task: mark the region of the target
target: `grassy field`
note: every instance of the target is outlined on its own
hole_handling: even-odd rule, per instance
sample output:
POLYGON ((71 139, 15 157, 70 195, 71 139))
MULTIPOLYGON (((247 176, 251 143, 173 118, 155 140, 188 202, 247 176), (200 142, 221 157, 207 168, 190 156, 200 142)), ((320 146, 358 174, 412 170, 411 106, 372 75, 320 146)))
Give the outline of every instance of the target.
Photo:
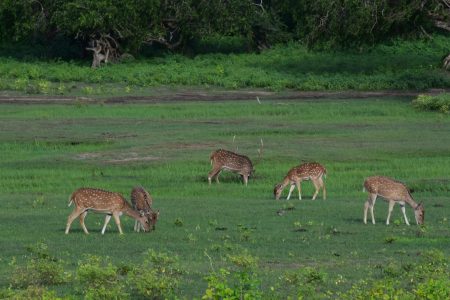
MULTIPOLYGON (((44 242, 52 254, 65 262, 67 270, 73 271, 85 254, 108 256, 114 264, 140 264, 146 251, 152 249, 178 256, 183 273, 177 296, 201 298, 207 286, 204 277, 214 269, 227 265, 226 256, 247 252, 258 259, 257 269, 265 294, 269 296, 270 286, 278 286, 280 296, 290 292, 279 280, 284 273, 309 266, 328 274, 322 290, 344 291, 360 279, 377 279, 386 265, 404 266, 416 262, 427 250, 438 250, 450 256, 450 230, 448 218, 450 211, 450 118, 444 114, 415 111, 406 97, 364 100, 266 101, 259 105, 256 101, 222 102, 195 102, 140 105, 1 105, 0 110, 0 254, 0 287, 7 287, 15 265, 10 262, 23 263, 29 258, 28 246, 44 242), (128 199, 132 186, 143 185, 153 194, 155 208, 162 210, 156 231, 149 233, 132 233, 134 220, 123 216, 122 223, 125 234, 120 237, 113 221, 103 237, 100 232, 104 216, 89 213, 86 223, 91 235, 85 235, 76 220, 69 235, 64 235, 66 219, 73 208, 67 208, 69 195, 79 187, 96 187, 123 193, 128 199), (362 224, 363 205, 367 195, 361 191, 364 177, 376 174, 391 176, 407 183, 417 201, 423 201, 426 211, 424 228, 415 225, 412 208, 406 207, 412 226, 405 226, 398 205, 394 209, 390 227, 384 225, 388 204, 378 200, 375 210, 377 225, 362 224), (303 183, 303 200, 275 201, 272 193, 274 185, 282 180, 289 169, 302 161, 317 161, 326 166, 328 199, 311 201, 313 190, 311 182, 303 183), (245 188, 234 174, 222 173, 221 184, 207 185, 207 174, 210 170, 209 153, 220 147, 237 150, 256 161, 256 174, 245 188), (261 137, 264 141, 263 158, 258 162, 257 151, 261 137), (286 209, 284 216, 276 213, 282 208, 286 209)), ((60 295, 78 294, 72 282, 54 287, 60 295)))
POLYGON ((369 50, 338 52, 325 52, 310 51, 301 44, 280 45, 259 54, 253 53, 229 54, 204 54, 191 57, 174 54, 138 59, 92 70, 89 61, 44 61, 31 58, 23 59, 0 57, 0 91, 36 94, 79 95, 88 96, 105 95, 139 95, 148 94, 154 87, 169 86, 186 86, 206 88, 240 89, 245 88, 262 88, 277 91, 288 89, 315 91, 332 90, 378 90, 382 89, 413 90, 422 90, 432 88, 445 88, 450 86, 450 75, 441 69, 442 59, 448 52, 450 45, 450 37, 435 35, 431 40, 397 41, 375 47, 369 50))

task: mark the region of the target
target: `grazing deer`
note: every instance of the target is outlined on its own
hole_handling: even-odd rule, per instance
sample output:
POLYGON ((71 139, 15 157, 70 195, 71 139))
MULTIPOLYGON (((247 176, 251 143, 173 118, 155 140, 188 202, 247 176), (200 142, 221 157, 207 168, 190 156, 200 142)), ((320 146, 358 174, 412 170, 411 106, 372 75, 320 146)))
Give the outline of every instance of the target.
POLYGON ((389 201, 389 207, 386 225, 389 225, 390 217, 395 203, 399 203, 402 212, 407 225, 410 225, 405 212, 405 203, 408 203, 414 210, 416 222, 419 226, 424 223, 424 208, 422 203, 417 204, 413 199, 407 187, 402 183, 387 177, 379 176, 375 176, 369 177, 364 181, 364 190, 369 192, 368 200, 365 202, 364 211, 364 223, 367 224, 367 212, 370 207, 372 222, 375 225, 374 211, 374 205, 378 195, 389 201))
MULTIPOLYGON (((153 199, 149 193, 142 187, 133 187, 131 194, 131 201, 133 208, 140 212, 142 215, 147 216, 150 227, 153 231, 154 229, 159 216, 159 210, 153 212, 152 205, 153 199)), ((141 228, 144 229, 140 223, 136 219, 135 223, 134 230, 139 232, 141 228)))
POLYGON ((73 192, 69 199, 69 207, 73 202, 75 205, 75 210, 69 215, 65 232, 65 234, 68 234, 72 222, 79 216, 81 226, 85 233, 89 233, 84 223, 84 220, 88 212, 92 210, 97 213, 102 213, 107 214, 102 232, 103 235, 107 225, 112 215, 113 216, 119 230, 120 234, 123 234, 119 218, 123 213, 139 221, 143 226, 145 231, 149 230, 148 218, 146 216, 142 216, 139 212, 132 208, 130 204, 125 200, 123 196, 118 193, 110 192, 104 190, 89 188, 81 188, 73 192))
POLYGON ((243 181, 247 186, 248 178, 254 173, 253 165, 251 161, 247 156, 238 154, 224 149, 220 149, 215 151, 210 155, 210 159, 212 168, 208 175, 208 181, 210 185, 212 180, 215 176, 217 184, 219 181, 219 175, 222 170, 227 170, 241 175, 243 181))
POLYGON ((301 193, 301 182, 305 180, 311 180, 313 183, 315 188, 315 192, 311 200, 315 200, 319 192, 320 188, 322 188, 323 194, 323 199, 326 200, 326 189, 322 177, 326 177, 326 169, 318 163, 312 162, 310 163, 304 163, 289 170, 282 183, 277 184, 274 189, 274 195, 276 200, 280 200, 279 199, 283 190, 286 186, 291 185, 287 199, 289 201, 292 191, 297 187, 299 194, 299 200, 302 200, 301 193))

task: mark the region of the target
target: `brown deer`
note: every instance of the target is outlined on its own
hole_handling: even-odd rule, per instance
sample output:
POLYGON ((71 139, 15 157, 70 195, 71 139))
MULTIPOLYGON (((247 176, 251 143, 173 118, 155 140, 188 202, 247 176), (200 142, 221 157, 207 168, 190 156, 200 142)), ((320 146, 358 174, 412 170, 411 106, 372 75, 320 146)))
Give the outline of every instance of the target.
POLYGON ((297 187, 299 194, 299 200, 302 200, 301 193, 301 182, 305 180, 311 180, 313 183, 315 188, 315 192, 311 200, 315 200, 319 192, 320 188, 322 188, 323 194, 323 199, 326 200, 326 190, 324 182, 322 177, 326 177, 326 170, 323 166, 318 163, 311 162, 309 163, 304 163, 289 170, 282 183, 277 184, 274 189, 274 195, 276 200, 279 200, 283 190, 286 186, 291 185, 287 199, 289 201, 292 191, 297 187))
POLYGON ((380 196, 389 202, 389 207, 386 225, 389 225, 390 217, 395 203, 399 203, 402 212, 407 225, 410 225, 405 212, 405 203, 411 206, 414 210, 416 222, 419 226, 424 223, 424 208, 422 203, 417 204, 413 199, 406 185, 391 178, 380 176, 375 176, 369 177, 364 181, 364 190, 369 192, 368 200, 365 202, 364 211, 364 223, 367 224, 367 212, 370 207, 372 222, 375 225, 374 210, 374 205, 378 195, 380 196))
POLYGON ((139 221, 143 226, 145 231, 149 230, 148 218, 146 216, 142 216, 139 212, 132 208, 130 204, 126 201, 124 197, 118 193, 111 192, 99 189, 89 188, 81 188, 72 193, 69 199, 69 206, 73 203, 75 204, 75 208, 68 218, 65 233, 68 234, 72 222, 79 216, 81 226, 85 233, 89 233, 84 223, 84 220, 89 210, 90 211, 107 214, 102 232, 104 234, 107 225, 112 215, 113 216, 121 235, 123 232, 120 223, 120 215, 125 214, 139 221))
MULTIPOLYGON (((143 215, 147 216, 150 227, 153 231, 154 229, 159 216, 159 210, 155 211, 152 208, 153 200, 151 196, 144 188, 139 186, 140 187, 134 187, 131 192, 131 201, 133 208, 139 211, 143 215)), ((141 228, 143 229, 142 225, 136 220, 135 223, 134 230, 139 232, 141 228)))
POLYGON ((211 153, 210 158, 212 169, 208 175, 208 181, 210 185, 212 180, 215 176, 217 184, 219 181, 219 175, 222 170, 227 170, 236 173, 240 174, 242 178, 245 185, 247 186, 248 178, 252 175, 254 171, 252 162, 247 156, 238 154, 224 149, 220 149, 211 153))

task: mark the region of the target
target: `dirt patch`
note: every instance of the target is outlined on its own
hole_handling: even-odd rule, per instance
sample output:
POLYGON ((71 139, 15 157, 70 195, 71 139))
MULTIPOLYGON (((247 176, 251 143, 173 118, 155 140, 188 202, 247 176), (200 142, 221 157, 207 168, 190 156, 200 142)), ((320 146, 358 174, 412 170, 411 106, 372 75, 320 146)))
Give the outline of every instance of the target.
POLYGON ((450 92, 450 90, 444 89, 433 89, 425 91, 394 91, 390 90, 376 91, 347 91, 331 92, 309 91, 291 91, 275 92, 260 90, 239 90, 235 91, 231 90, 209 91, 189 90, 185 90, 172 92, 169 90, 163 90, 152 95, 140 96, 94 97, 47 96, 0 96, 0 104, 57 104, 92 103, 112 104, 119 103, 155 103, 193 101, 219 101, 256 100, 257 96, 261 101, 268 100, 294 100, 298 101, 315 99, 319 100, 334 99, 352 99, 380 97, 414 97, 420 94, 430 94, 434 95, 444 92, 450 92))
POLYGON ((117 153, 119 154, 111 153, 82 153, 75 156, 75 159, 80 160, 95 160, 107 163, 125 163, 129 162, 148 161, 158 160, 161 159, 160 157, 147 155, 146 156, 142 156, 134 152, 128 153, 117 153))

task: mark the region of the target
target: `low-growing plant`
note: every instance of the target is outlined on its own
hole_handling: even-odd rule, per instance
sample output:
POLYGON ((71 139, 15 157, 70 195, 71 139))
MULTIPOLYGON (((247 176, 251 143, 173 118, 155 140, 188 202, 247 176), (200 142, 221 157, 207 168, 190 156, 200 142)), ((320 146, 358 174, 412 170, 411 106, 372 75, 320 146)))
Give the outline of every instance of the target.
POLYGON ((12 288, 0 290, 0 299, 28 300, 32 299, 39 300, 58 300, 63 299, 57 296, 55 291, 51 291, 44 287, 40 286, 30 285, 26 289, 22 290, 13 290, 12 288))
POLYGON ((436 96, 428 95, 420 95, 412 101, 412 106, 419 110, 437 111, 448 114, 450 111, 450 93, 442 93, 436 96))
POLYGON ((55 285, 67 282, 69 275, 64 270, 64 262, 56 258, 49 254, 47 245, 43 243, 36 243, 38 244, 28 247, 27 249, 30 254, 30 256, 24 265, 18 265, 16 261, 13 261, 12 265, 14 268, 10 280, 11 286, 15 288, 23 288, 32 285, 55 285))
POLYGON ((144 262, 129 273, 129 282, 139 295, 147 299, 153 299, 170 298, 175 295, 175 293, 179 285, 179 276, 183 273, 178 264, 178 257, 168 253, 159 253, 153 250, 149 250, 145 255, 144 262))
POLYGON ((263 294, 261 286, 261 281, 257 275, 256 270, 258 259, 245 251, 241 253, 236 255, 228 255, 226 260, 233 265, 226 268, 220 268, 219 271, 212 271, 206 278, 208 285, 202 298, 203 299, 228 299, 232 300, 247 299, 261 299, 263 294))
POLYGON ((76 271, 76 275, 78 290, 84 295, 85 299, 128 299, 129 295, 125 290, 125 280, 120 274, 119 269, 110 262, 108 258, 103 258, 93 255, 87 255, 84 260, 83 260, 78 263, 78 267, 76 271))
POLYGON ((326 272, 310 267, 306 267, 294 271, 290 271, 285 273, 282 277, 282 285, 287 287, 289 293, 294 294, 300 299, 317 298, 323 297, 323 291, 320 290, 324 285, 328 276, 326 272))

